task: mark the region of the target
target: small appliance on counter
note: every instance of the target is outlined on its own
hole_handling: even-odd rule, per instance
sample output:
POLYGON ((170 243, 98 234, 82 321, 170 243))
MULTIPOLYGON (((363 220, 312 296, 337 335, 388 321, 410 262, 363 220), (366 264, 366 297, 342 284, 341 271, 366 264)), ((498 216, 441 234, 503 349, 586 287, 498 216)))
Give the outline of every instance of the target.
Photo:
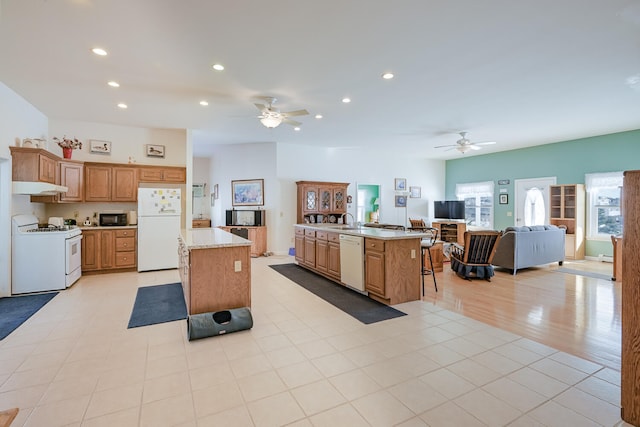
POLYGON ((138 221, 137 216, 137 211, 133 210, 128 212, 128 224, 131 225, 137 225, 138 221))
POLYGON ((127 214, 123 213, 99 213, 99 226, 127 226, 127 214))
POLYGON ((59 228, 64 226, 65 224, 64 218, 60 217, 49 217, 48 220, 48 225, 53 227, 57 227, 59 228))

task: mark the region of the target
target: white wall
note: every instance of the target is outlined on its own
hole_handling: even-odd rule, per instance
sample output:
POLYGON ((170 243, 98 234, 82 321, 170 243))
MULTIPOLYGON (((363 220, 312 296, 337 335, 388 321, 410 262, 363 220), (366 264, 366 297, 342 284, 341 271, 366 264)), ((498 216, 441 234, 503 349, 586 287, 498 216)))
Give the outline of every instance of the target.
POLYGON ((45 116, 7 86, 0 82, 0 297, 10 295, 11 268, 11 216, 20 213, 34 213, 40 217, 43 213, 45 207, 41 204, 30 204, 29 196, 19 195, 12 195, 11 186, 11 159, 9 146, 16 145, 16 140, 20 141, 25 138, 47 138, 48 120, 45 116))
POLYGON ((429 220, 433 200, 444 198, 445 162, 417 158, 395 151, 366 151, 343 149, 334 149, 277 143, 220 145, 214 148, 210 163, 210 185, 219 184, 219 198, 212 209, 212 226, 224 225, 224 211, 231 208, 231 180, 242 179, 265 179, 265 208, 267 212, 268 250, 277 254, 286 254, 293 245, 293 226, 296 222, 297 191, 295 181, 306 180, 349 182, 348 193, 353 197, 354 203, 348 206, 348 210, 355 215, 356 183, 381 185, 381 222, 406 225, 408 217, 421 217, 429 220), (422 199, 409 199, 408 208, 395 208, 394 178, 407 178, 407 186, 421 186, 422 199))
MULTIPOLYGON (((155 129, 125 126, 80 121, 49 119, 49 136, 61 138, 65 136, 78 139, 83 142, 83 148, 79 150, 74 150, 72 156, 74 160, 97 162, 125 163, 132 163, 167 166, 186 166, 186 130, 164 129, 155 129), (111 154, 94 153, 90 152, 90 140, 111 141, 111 154), (148 144, 165 145, 165 158, 146 157, 145 147, 148 144)), ((62 149, 53 142, 49 140, 47 149, 62 158, 62 149)))

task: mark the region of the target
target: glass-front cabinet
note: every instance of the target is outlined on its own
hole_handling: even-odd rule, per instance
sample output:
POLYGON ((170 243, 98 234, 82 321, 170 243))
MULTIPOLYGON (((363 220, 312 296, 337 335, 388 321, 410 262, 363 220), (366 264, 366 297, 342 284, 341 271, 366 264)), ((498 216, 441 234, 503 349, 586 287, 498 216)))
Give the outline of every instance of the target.
POLYGON ((325 182, 309 181, 300 181, 296 183, 297 185, 298 208, 297 211, 297 223, 338 223, 347 210, 346 202, 348 183, 325 182))

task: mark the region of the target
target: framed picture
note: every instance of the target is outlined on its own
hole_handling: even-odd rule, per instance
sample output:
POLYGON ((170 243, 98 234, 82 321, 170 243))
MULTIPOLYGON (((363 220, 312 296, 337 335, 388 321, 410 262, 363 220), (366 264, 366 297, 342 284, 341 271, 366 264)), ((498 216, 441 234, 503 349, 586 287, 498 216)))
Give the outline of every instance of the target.
POLYGON ((259 206, 264 205, 263 179, 257 179, 253 180, 238 180, 232 181, 232 206, 259 206))
POLYGON ((92 153, 105 154, 110 154, 111 152, 111 142, 107 141, 97 140, 90 140, 90 152, 92 153))
POLYGON ((395 181, 395 190, 398 191, 402 191, 406 190, 406 179, 404 178, 395 178, 394 183, 395 181))
POLYGON ((165 156, 165 146, 163 145, 158 145, 148 144, 145 146, 146 152, 146 156, 149 157, 157 157, 164 158, 165 156))
POLYGON ((396 195, 395 198, 395 206, 398 207, 406 207, 407 205, 407 200, 406 196, 400 195, 396 195))
POLYGON ((508 194, 500 194, 499 197, 499 204, 508 204, 508 194))
POLYGON ((421 187, 415 186, 411 186, 410 189, 410 197, 413 198, 421 198, 421 187))

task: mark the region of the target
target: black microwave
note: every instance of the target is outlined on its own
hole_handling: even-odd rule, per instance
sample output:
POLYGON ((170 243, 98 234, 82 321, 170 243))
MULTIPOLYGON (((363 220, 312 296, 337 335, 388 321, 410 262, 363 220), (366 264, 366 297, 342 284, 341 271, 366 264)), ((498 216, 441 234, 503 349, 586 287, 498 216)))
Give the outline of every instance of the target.
POLYGON ((99 213, 99 222, 100 226, 127 226, 127 214, 123 213, 99 213))

